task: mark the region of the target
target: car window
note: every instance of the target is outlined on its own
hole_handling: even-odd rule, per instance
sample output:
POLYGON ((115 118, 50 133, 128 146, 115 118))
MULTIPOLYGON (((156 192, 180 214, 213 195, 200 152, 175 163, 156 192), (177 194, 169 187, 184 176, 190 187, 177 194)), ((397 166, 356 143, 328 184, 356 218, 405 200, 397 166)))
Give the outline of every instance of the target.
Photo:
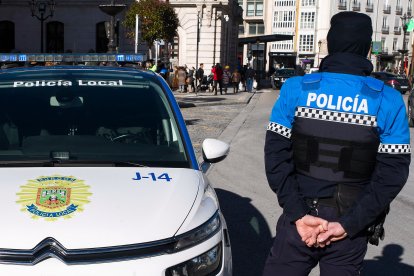
POLYGON ((291 76, 295 75, 295 70, 293 69, 280 69, 276 71, 276 74, 281 75, 291 76))
POLYGON ((31 72, 16 74, 4 74, 0 76, 0 161, 34 160, 52 158, 62 158, 72 160, 118 161, 132 162, 150 166, 189 167, 189 163, 174 113, 162 88, 155 79, 137 75, 117 75, 109 73, 105 75, 92 72, 83 73, 79 70, 71 73, 49 74, 35 74, 31 72))

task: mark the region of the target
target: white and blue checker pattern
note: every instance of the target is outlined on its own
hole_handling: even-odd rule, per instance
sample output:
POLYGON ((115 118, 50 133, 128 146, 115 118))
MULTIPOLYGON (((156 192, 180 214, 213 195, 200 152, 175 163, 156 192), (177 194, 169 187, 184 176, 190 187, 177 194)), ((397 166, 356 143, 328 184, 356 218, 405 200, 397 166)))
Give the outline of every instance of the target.
POLYGON ((272 122, 269 122, 267 129, 268 130, 276 133, 285 137, 289 139, 291 138, 292 133, 291 129, 288 128, 280 124, 272 122))
POLYGON ((342 123, 360 125, 364 126, 377 127, 377 121, 376 116, 343 112, 334 111, 318 109, 305 107, 298 107, 295 113, 295 117, 300 117, 304 118, 335 122, 342 123))
POLYGON ((410 144, 382 144, 382 142, 379 146, 378 151, 378 153, 401 154, 410 154, 411 152, 411 148, 410 144))

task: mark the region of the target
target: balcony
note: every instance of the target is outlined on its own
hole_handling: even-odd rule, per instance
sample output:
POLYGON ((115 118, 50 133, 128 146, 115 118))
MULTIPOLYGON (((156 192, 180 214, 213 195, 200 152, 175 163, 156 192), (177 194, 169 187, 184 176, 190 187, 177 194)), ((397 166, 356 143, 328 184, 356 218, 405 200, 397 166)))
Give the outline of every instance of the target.
POLYGON ((383 13, 386 14, 390 14, 391 12, 391 6, 389 5, 384 5, 383 9, 383 13))
POLYGON ((401 27, 394 27, 394 34, 396 35, 400 35, 401 33, 401 27))
POLYGON ((366 5, 366 12, 373 12, 374 8, 374 7, 373 3, 370 3, 366 5))
POLYGON ((396 6, 396 15, 402 15, 403 10, 402 6, 396 6))
POLYGON ((383 33, 381 34, 389 34, 389 26, 382 26, 381 32, 383 33))
POLYGON ((361 7, 361 3, 359 2, 353 2, 352 6, 352 10, 355 11, 360 11, 361 7))
POLYGON ((388 48, 386 47, 382 47, 382 54, 388 54, 388 48))
POLYGON ((338 9, 341 10, 346 10, 347 8, 347 1, 339 1, 338 4, 338 9))

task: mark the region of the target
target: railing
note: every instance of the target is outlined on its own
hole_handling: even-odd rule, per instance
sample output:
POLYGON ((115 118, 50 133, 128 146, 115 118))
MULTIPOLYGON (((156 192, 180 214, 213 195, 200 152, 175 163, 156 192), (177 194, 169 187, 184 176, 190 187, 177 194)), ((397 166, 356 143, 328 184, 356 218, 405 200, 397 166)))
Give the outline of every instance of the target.
POLYGON ((361 7, 361 3, 359 2, 353 2, 352 6, 352 10, 355 11, 360 11, 361 7))
POLYGON ((389 26, 382 26, 381 32, 384 34, 389 34, 389 26))
POLYGON ((383 47, 382 49, 382 53, 385 54, 389 53, 388 52, 388 47, 383 47))
POLYGON ((402 15, 403 10, 402 6, 396 6, 396 14, 398 15, 402 15))
POLYGON ((391 6, 389 5, 384 5, 383 10, 384 14, 390 14, 391 12, 391 6))
POLYGON ((401 27, 394 27, 394 34, 396 35, 400 35, 401 33, 401 27))
POLYGON ((407 11, 407 15, 410 16, 412 15, 412 8, 410 7, 408 7, 407 11))
POLYGON ((372 3, 368 3, 366 6, 366 12, 373 12, 374 8, 374 4, 372 3))
POLYGON ((341 10, 346 10, 347 8, 347 1, 339 1, 338 4, 338 9, 341 10))

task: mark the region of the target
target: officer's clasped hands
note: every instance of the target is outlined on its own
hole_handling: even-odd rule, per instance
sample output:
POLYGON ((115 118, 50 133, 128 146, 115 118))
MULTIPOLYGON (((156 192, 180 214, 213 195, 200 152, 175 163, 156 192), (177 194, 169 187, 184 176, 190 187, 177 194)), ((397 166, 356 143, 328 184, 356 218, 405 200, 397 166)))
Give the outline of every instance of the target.
POLYGON ((332 242, 340 240, 346 237, 347 234, 339 222, 329 222, 321 218, 310 215, 306 215, 300 219, 296 221, 296 227, 298 232, 301 237, 302 241, 305 242, 308 247, 324 247, 332 242))

